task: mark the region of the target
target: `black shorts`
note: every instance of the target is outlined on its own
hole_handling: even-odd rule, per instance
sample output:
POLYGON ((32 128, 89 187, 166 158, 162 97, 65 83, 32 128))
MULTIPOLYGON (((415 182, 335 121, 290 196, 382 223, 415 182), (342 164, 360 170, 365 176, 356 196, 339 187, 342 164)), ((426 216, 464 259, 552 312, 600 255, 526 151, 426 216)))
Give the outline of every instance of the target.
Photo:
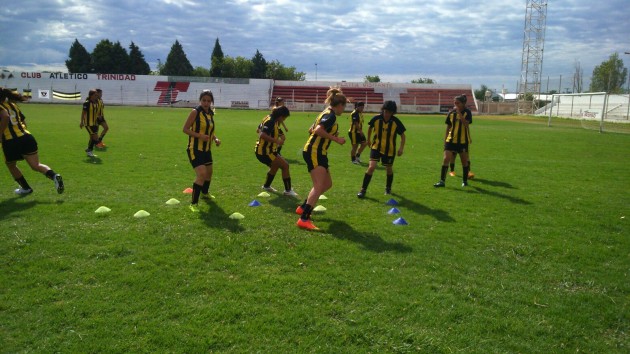
POLYGON ((387 156, 383 154, 381 154, 379 150, 375 149, 371 149, 370 156, 370 160, 381 161, 382 165, 386 166, 390 166, 393 165, 395 159, 395 155, 393 156, 387 156))
POLYGON ((276 155, 274 154, 267 155, 255 154, 258 160, 262 163, 268 166, 270 166, 275 159, 276 159, 276 155))
POLYGON ((102 117, 98 117, 96 121, 98 125, 103 125, 105 122, 106 124, 106 122, 105 118, 101 116, 102 117))
POLYGON ((213 164, 212 156, 211 151, 202 151, 194 149, 187 149, 188 158, 193 168, 204 165, 208 166, 213 164))
POLYGON ((86 126, 85 125, 86 129, 90 135, 97 134, 98 132, 99 127, 98 124, 96 125, 90 126, 86 126))
POLYGON ((446 151, 450 151, 456 153, 468 152, 468 144, 462 144, 452 143, 446 142, 444 145, 444 150, 446 151))
POLYGON ((354 132, 348 132, 348 135, 351 142, 351 145, 354 145, 361 144, 366 141, 366 139, 364 135, 354 132))
POLYGON ((316 152, 314 154, 304 151, 303 152, 303 158, 306 163, 309 174, 313 169, 319 166, 323 167, 327 170, 329 168, 327 155, 323 155, 316 152))
POLYGON ((32 155, 38 153, 38 146, 36 141, 34 137, 29 134, 25 135, 17 138, 6 140, 2 143, 2 148, 5 158, 5 162, 9 163, 18 161, 23 160, 25 155, 32 155))

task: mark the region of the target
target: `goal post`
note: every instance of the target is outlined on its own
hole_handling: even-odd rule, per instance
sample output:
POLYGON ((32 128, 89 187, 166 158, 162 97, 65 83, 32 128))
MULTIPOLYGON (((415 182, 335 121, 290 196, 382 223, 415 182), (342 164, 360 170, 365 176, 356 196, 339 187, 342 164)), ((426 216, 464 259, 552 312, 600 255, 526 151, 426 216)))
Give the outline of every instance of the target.
POLYGON ((544 114, 548 116, 548 126, 552 125, 553 117, 578 120, 582 128, 586 129, 597 130, 601 132, 607 131, 630 132, 630 120, 627 113, 626 113, 630 103, 630 99, 628 95, 609 94, 605 92, 596 92, 594 93, 554 94, 548 104, 537 113, 541 115, 544 114))

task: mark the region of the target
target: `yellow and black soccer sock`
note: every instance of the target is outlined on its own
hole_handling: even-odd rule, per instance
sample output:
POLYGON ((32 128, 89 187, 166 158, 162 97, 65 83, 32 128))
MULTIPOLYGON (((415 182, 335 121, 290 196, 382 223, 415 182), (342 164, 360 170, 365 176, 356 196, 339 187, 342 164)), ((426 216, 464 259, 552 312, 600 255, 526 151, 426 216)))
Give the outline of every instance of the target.
POLYGON ((391 188, 393 181, 393 176, 394 178, 393 172, 392 174, 388 174, 386 178, 386 190, 389 191, 391 190, 391 188))
POLYGON ((195 205, 198 204, 200 194, 203 188, 203 186, 195 183, 194 182, 192 188, 193 186, 192 200, 191 204, 195 205))
POLYGON ((366 191, 372 178, 372 175, 370 175, 367 173, 365 173, 362 186, 362 190, 365 191, 366 191))
POLYGON ((448 165, 446 166, 442 166, 441 171, 441 176, 440 180, 443 181, 445 180, 446 174, 449 167, 448 165))
POLYGON ((292 189, 291 182, 291 178, 289 177, 287 178, 283 178, 283 182, 285 187, 285 191, 290 191, 292 189))
POLYGON ((310 204, 306 204, 306 202, 302 207, 303 211, 301 216, 301 220, 306 221, 310 219, 310 216, 312 211, 312 207, 310 204))
POLYGON ((46 177, 52 180, 54 180, 54 176, 57 174, 51 169, 49 170, 45 173, 45 175, 46 177))
POLYGON ((24 177, 25 176, 22 176, 18 178, 15 178, 15 181, 19 184, 21 188, 26 190, 31 189, 30 185, 28 183, 24 177))
POLYGON ((266 180, 264 186, 265 188, 269 188, 271 185, 275 177, 276 176, 268 173, 267 174, 266 180))
POLYGON ((206 194, 208 194, 209 193, 210 181, 205 181, 202 187, 201 193, 206 194))

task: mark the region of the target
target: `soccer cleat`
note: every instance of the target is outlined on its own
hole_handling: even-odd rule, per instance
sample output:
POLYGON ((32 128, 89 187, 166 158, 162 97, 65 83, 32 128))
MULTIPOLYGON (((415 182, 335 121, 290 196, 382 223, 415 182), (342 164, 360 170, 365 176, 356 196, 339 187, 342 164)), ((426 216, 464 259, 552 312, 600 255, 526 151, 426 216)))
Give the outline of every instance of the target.
POLYGON ((359 157, 358 156, 355 160, 357 164, 361 164, 361 161, 359 157))
POLYGON ((468 182, 467 181, 463 181, 465 182, 462 182, 462 187, 464 187, 468 186, 468 182))
POLYGON ((439 187, 445 187, 445 182, 441 180, 440 181, 434 184, 434 187, 438 188, 439 187))
POLYGON ((384 195, 391 195, 391 189, 385 189, 384 195))
POLYGON ((14 193, 20 195, 27 195, 32 193, 34 191, 30 188, 28 189, 24 189, 20 187, 20 188, 14 190, 14 193))
POLYGON ((276 192, 278 191, 274 188, 270 186, 269 187, 265 187, 264 185, 260 188, 268 192, 276 192))
POLYGON ((298 206, 295 211, 297 213, 295 214, 301 215, 303 214, 303 210, 302 206, 298 206))
POLYGON ((288 196, 294 197, 298 197, 298 195, 295 191, 291 189, 292 190, 285 191, 284 190, 283 195, 288 196))
POLYGON ((297 226, 302 229, 311 230, 319 230, 312 222, 312 220, 302 220, 302 218, 299 218, 297 222, 297 226))
POLYGON ((56 174, 54 176, 54 181, 56 189, 58 193, 58 194, 62 194, 64 191, 64 184, 61 176, 62 175, 56 174))
POLYGON ((475 175, 473 172, 469 172, 468 175, 468 179, 474 179, 475 175))
POLYGON ((363 199, 365 197, 366 191, 362 189, 361 189, 359 193, 357 193, 357 197, 360 199, 363 199))
POLYGON ((455 171, 451 171, 450 173, 449 171, 449 175, 453 177, 457 176, 456 175, 456 172, 455 171))
POLYGON ((86 150, 86 153, 88 157, 92 157, 93 158, 98 156, 96 154, 95 156, 91 150, 86 150))
POLYGON ((196 204, 191 204, 189 207, 190 210, 194 213, 198 213, 199 211, 199 209, 196 204))
POLYGON ((359 161, 355 159, 356 160, 352 160, 351 163, 356 165, 360 165, 360 161, 359 161))
POLYGON ((97 148, 102 149, 106 147, 106 146, 103 142, 99 142, 96 146, 97 148))

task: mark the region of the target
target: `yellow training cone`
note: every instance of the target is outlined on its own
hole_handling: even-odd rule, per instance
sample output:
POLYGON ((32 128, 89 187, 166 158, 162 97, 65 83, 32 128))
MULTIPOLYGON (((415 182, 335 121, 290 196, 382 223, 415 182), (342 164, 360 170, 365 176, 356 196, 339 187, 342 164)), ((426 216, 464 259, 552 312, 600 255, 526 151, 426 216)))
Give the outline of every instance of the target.
POLYGON ((180 201, 174 198, 172 198, 167 201, 166 202, 167 205, 176 205, 180 204, 180 201))
POLYGON ((323 212, 327 210, 328 209, 321 205, 316 206, 313 210, 313 211, 318 212, 323 212))
POLYGON ((237 212, 234 213, 229 216, 230 219, 238 219, 236 220, 244 219, 244 215, 241 214, 237 212))
POLYGON ((140 210, 134 214, 134 217, 137 218, 143 218, 149 216, 151 214, 144 210, 140 210))
POLYGON ((323 194, 319 196, 319 200, 327 200, 328 198, 324 195, 323 194))
POLYGON ((95 213, 100 214, 105 214, 110 212, 112 210, 109 208, 104 206, 100 206, 95 212, 95 213))
POLYGON ((261 193, 257 195, 260 197, 270 197, 270 194, 266 192, 261 192, 261 193))

